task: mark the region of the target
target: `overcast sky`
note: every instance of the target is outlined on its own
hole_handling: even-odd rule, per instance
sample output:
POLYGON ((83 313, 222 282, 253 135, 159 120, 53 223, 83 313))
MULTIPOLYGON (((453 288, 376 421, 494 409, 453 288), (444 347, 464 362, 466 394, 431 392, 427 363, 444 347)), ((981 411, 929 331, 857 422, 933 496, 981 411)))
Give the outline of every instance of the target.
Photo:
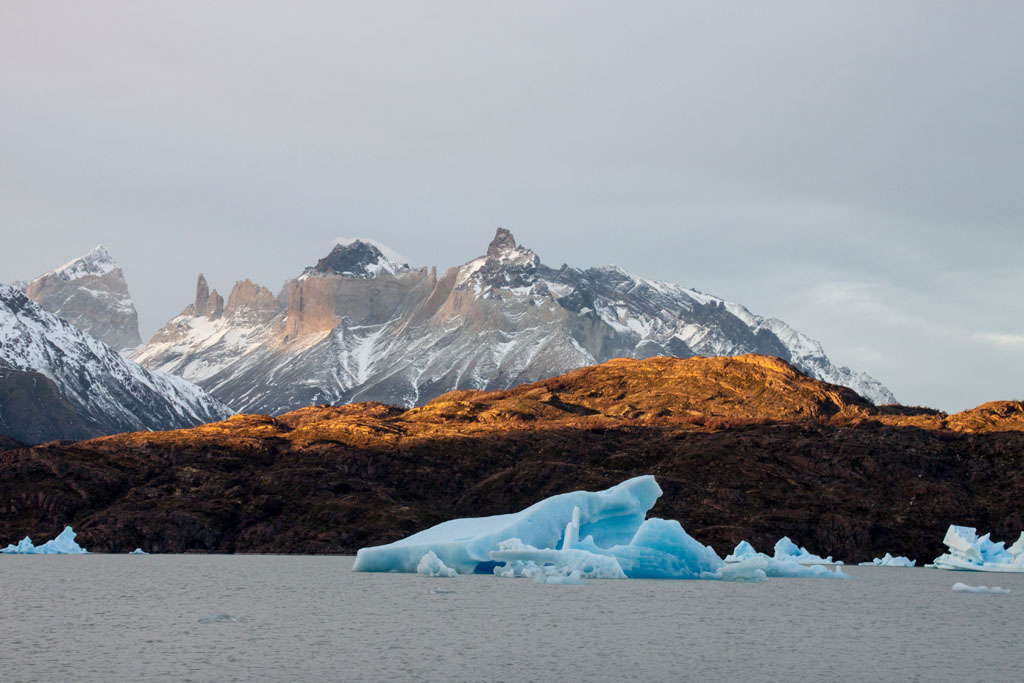
POLYGON ((0 6, 0 280, 29 279, 103 242, 124 268, 146 338, 189 302, 200 270, 225 296, 235 280, 249 277, 274 289, 325 254, 336 236, 367 236, 389 245, 418 265, 454 266, 482 254, 498 225, 508 228, 549 265, 617 265, 640 275, 689 286, 742 303, 756 313, 781 318, 822 343, 834 362, 872 373, 903 402, 959 411, 991 399, 1024 398, 1024 80, 1024 2, 592 2, 293 2, 7 1, 0 6))

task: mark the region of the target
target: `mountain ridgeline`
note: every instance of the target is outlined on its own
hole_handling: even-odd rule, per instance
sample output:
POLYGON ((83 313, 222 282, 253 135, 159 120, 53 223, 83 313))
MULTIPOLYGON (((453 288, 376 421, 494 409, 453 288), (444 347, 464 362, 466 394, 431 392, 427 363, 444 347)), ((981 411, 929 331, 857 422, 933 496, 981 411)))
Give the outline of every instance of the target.
POLYGON ((235 284, 226 301, 200 276, 194 301, 130 357, 147 368, 173 373, 197 384, 238 412, 279 414, 312 404, 376 401, 404 407, 419 406, 450 390, 501 390, 616 358, 727 356, 754 353, 780 357, 815 378, 848 387, 877 404, 896 403, 892 393, 872 377, 832 364, 818 343, 776 319, 759 317, 740 305, 692 290, 635 276, 615 267, 588 268, 548 267, 532 251, 517 244, 510 231, 499 229, 484 255, 438 276, 436 268, 413 268, 389 259, 373 244, 359 240, 339 246, 284 286, 278 295, 248 280, 235 284))

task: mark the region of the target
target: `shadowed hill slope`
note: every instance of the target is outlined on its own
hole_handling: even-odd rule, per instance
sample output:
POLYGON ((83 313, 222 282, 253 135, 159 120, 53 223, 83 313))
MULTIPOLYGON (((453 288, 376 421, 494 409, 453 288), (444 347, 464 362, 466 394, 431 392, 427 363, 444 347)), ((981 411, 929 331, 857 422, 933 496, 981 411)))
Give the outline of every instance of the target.
POLYGON ((724 554, 743 537, 766 551, 784 534, 817 552, 856 562, 890 551, 928 561, 940 553, 942 534, 949 523, 976 525, 1006 539, 1024 529, 1024 434, 1019 403, 992 403, 951 417, 928 409, 872 406, 850 390, 809 379, 784 362, 764 355, 727 358, 617 360, 502 392, 452 392, 409 412, 377 403, 309 407, 276 417, 245 415, 183 431, 131 433, 67 445, 49 445, 0 453, 0 544, 28 534, 45 536, 72 522, 84 547, 118 552, 139 546, 152 551, 352 553, 361 546, 390 541, 449 518, 512 512, 551 494, 582 488, 602 488, 637 474, 654 473, 665 492, 653 514, 679 520, 694 536, 724 554))

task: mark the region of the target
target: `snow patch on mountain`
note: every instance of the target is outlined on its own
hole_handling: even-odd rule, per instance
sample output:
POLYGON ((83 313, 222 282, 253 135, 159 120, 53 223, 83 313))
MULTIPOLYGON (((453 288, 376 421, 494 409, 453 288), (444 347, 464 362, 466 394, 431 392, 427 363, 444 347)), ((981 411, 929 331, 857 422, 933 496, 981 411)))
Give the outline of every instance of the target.
POLYGON ((55 275, 66 281, 76 280, 90 275, 101 276, 118 268, 117 264, 106 248, 101 243, 84 255, 74 259, 40 276, 55 275))

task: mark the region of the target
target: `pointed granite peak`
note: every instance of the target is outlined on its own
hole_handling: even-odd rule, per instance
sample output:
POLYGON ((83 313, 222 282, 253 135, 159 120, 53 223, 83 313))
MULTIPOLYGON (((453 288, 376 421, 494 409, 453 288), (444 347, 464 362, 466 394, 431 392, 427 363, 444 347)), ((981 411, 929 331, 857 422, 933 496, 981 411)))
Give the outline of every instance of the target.
POLYGON ((194 302, 194 311, 196 315, 205 315, 205 311, 209 304, 209 298, 210 294, 207 280, 204 274, 200 273, 197 279, 196 290, 194 302))
POLYGON ((195 301, 192 307, 192 314, 197 317, 206 317, 212 320, 222 316, 224 308, 224 302, 223 297, 219 295, 215 289, 211 291, 204 275, 200 273, 197 280, 195 301))
POLYGON ((536 273, 541 264, 539 258, 532 250, 518 245, 512 233, 504 228, 498 228, 486 254, 462 266, 456 281, 457 286, 463 286, 472 281, 477 288, 498 287, 520 287, 532 285, 536 279, 536 273))
POLYGON ((513 235, 509 230, 499 227, 487 250, 487 256, 491 258, 498 258, 505 252, 517 250, 517 244, 513 235))
POLYGON ((498 228, 489 246, 485 257, 487 261, 495 267, 524 267, 530 269, 536 268, 539 264, 539 259, 533 251, 518 244, 510 231, 504 228, 498 228))

